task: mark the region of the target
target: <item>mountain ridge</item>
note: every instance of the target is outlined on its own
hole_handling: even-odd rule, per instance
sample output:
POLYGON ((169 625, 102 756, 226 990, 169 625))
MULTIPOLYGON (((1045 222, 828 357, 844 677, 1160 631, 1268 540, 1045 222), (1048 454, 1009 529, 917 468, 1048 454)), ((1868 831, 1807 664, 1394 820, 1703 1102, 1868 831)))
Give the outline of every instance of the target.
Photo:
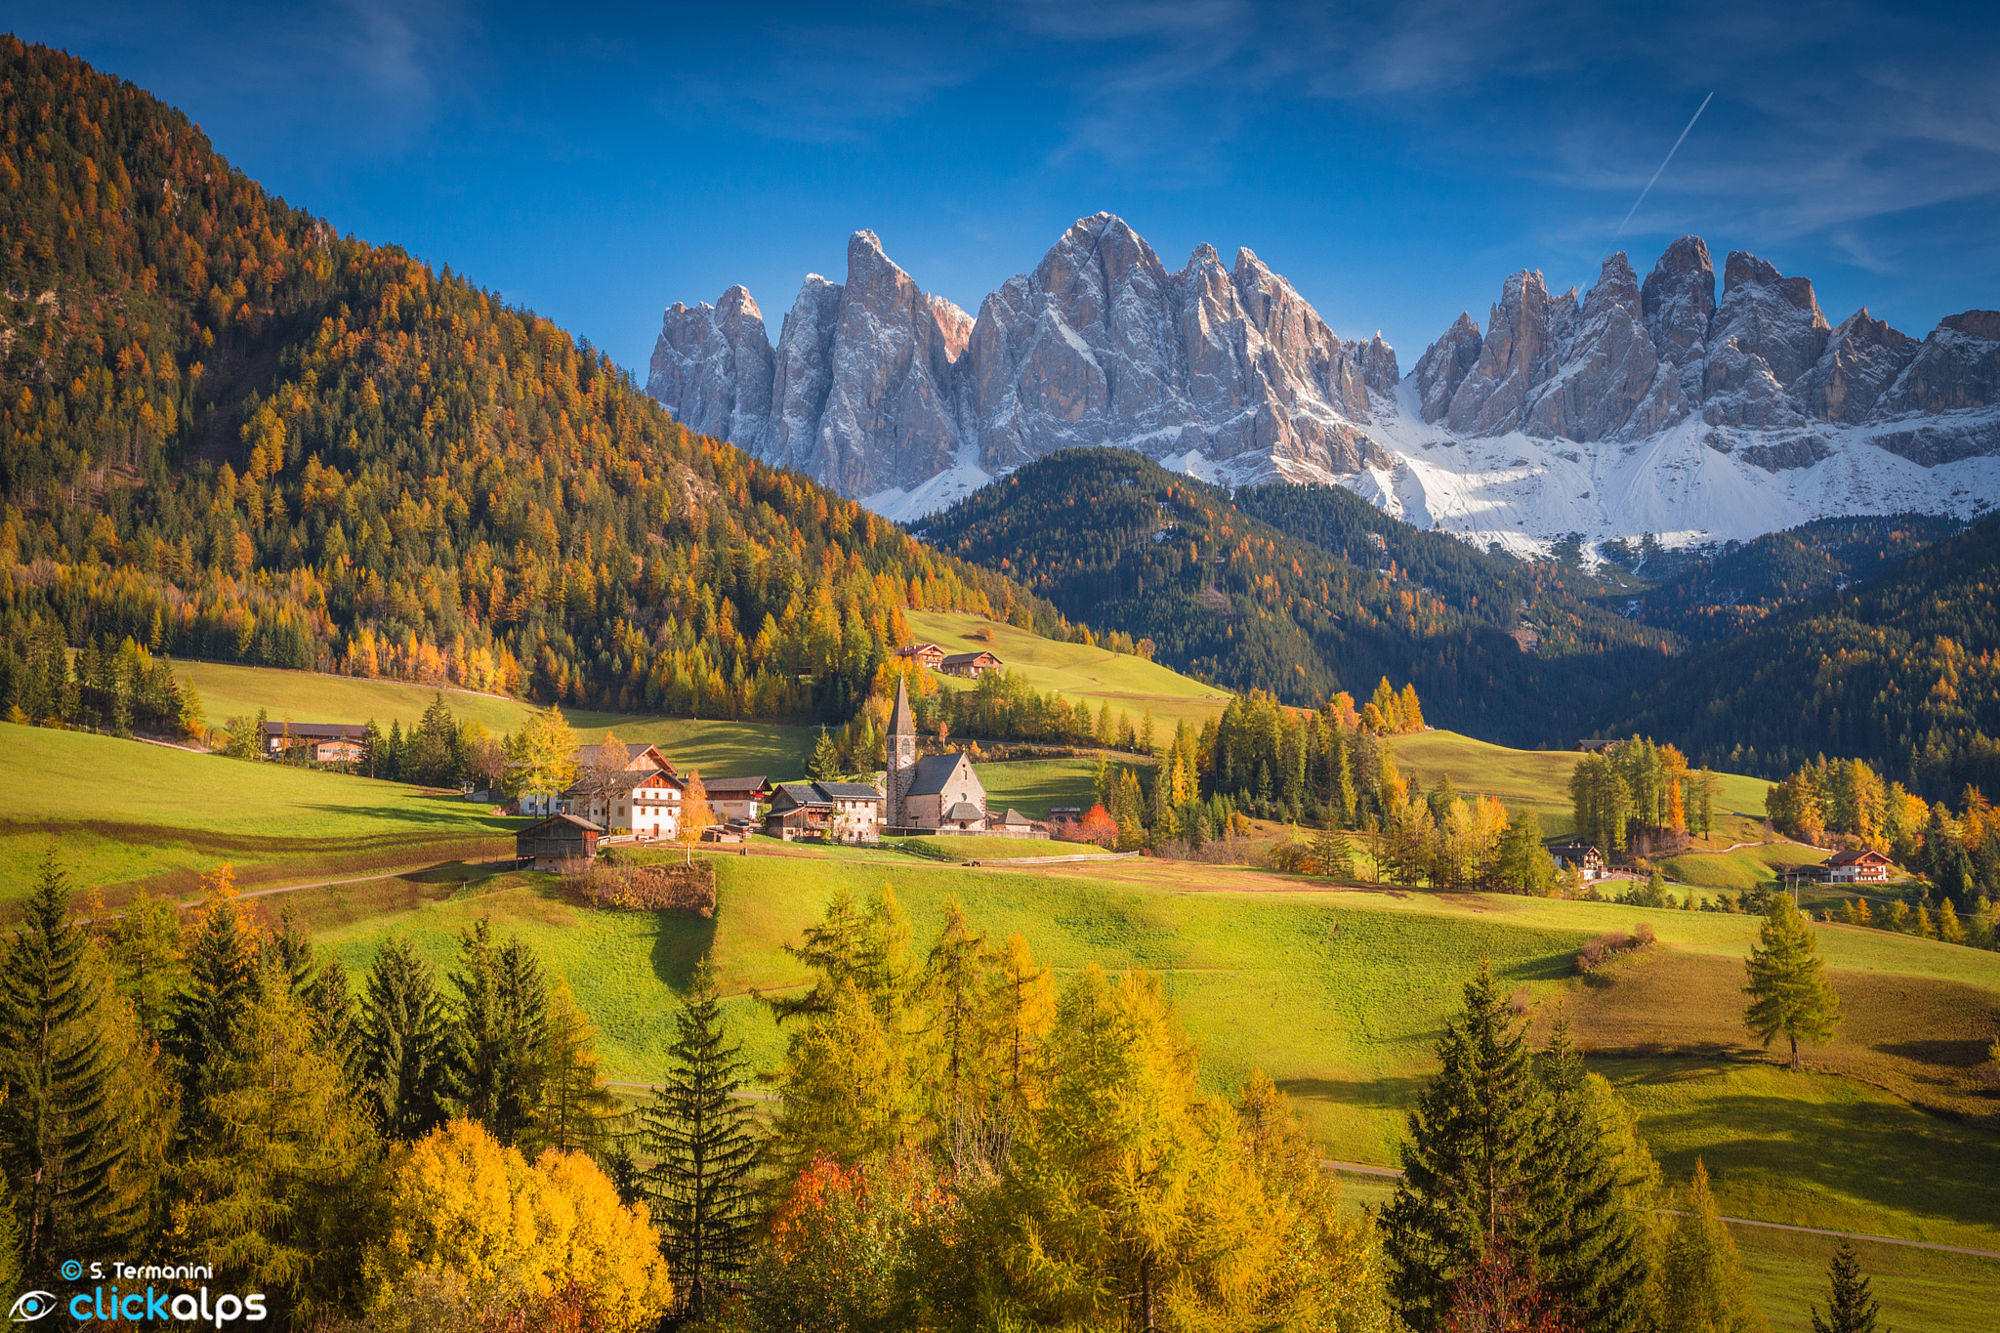
POLYGON ((973 318, 925 293, 867 231, 850 241, 848 283, 809 278, 775 348, 730 305, 673 305, 665 313, 646 388, 680 417, 904 521, 932 512, 1034 457, 1077 445, 1132 447, 1172 468, 1231 485, 1277 480, 1336 482, 1411 522, 1522 553, 1542 554, 1570 534, 1592 541, 1652 534, 1674 546, 1747 539, 1823 516, 1927 510, 1969 520, 2000 502, 2000 313, 1975 309, 1947 317, 1917 340, 1860 311, 1830 327, 1807 280, 1734 250, 1718 275, 1703 239, 1673 241, 1642 282, 1623 252, 1608 256, 1589 290, 1552 295, 1533 269, 1509 275, 1483 327, 1467 311, 1404 374, 1386 342, 1342 340, 1286 280, 1243 246, 1230 267, 1205 243, 1173 272, 1121 218, 1102 212, 1074 223, 1034 268, 996 287, 973 318), (816 390, 780 401, 763 387, 783 383, 816 390), (814 337, 792 332, 808 304, 814 337))

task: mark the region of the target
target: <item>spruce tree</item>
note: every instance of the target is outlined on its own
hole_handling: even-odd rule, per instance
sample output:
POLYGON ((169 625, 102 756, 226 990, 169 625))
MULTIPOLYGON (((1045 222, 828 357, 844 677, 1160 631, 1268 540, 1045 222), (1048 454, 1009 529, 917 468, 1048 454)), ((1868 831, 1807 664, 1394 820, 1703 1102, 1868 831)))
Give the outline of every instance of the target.
POLYGON ((457 1087, 466 1115, 482 1122, 500 1143, 512 1146, 530 1119, 538 1090, 540 1058, 547 1017, 547 992, 542 970, 532 951, 515 939, 496 949, 491 945, 489 921, 483 917, 461 937, 461 970, 451 976, 459 996, 454 1052, 457 1087))
POLYGON ((418 956, 407 940, 393 940, 381 949, 370 975, 361 1015, 361 1065, 366 1098, 387 1138, 414 1141, 444 1123, 451 1086, 449 1020, 430 965, 418 956))
POLYGON ((1826 1317, 1822 1318, 1817 1306, 1812 1306, 1811 1319, 1814 1333, 1879 1333, 1879 1303, 1872 1297, 1869 1280, 1860 1274, 1852 1244, 1843 1239, 1830 1262, 1831 1297, 1826 1317))
POLYGON ((1767 1046, 1780 1033, 1789 1039, 1792 1068, 1799 1068, 1799 1042, 1820 1045, 1832 1039, 1838 1020, 1838 1002, 1818 954, 1816 936, 1800 914, 1789 894, 1773 894, 1760 935, 1759 943, 1747 961, 1747 994, 1752 998, 1745 1015, 1746 1026, 1767 1046))
POLYGON ((207 879, 212 897, 186 950, 186 982, 174 1004, 164 1045, 177 1062, 185 1114, 197 1118, 204 1115, 214 1071, 239 1053, 239 1024, 262 995, 260 952, 235 898, 229 867, 223 865, 207 879))
POLYGON ((807 766, 807 777, 813 781, 823 781, 835 778, 839 775, 839 761, 836 747, 826 729, 822 727, 807 766))
POLYGON ((658 1159, 643 1180, 686 1317, 698 1321, 710 1307, 714 1284, 740 1278, 756 1228, 752 1178, 758 1160, 758 1140, 750 1110, 738 1094, 748 1076, 739 1045, 728 1041, 708 959, 697 964, 676 1027, 664 1083, 641 1113, 643 1143, 658 1159))
POLYGON ((1647 1263, 1642 1220, 1627 1209, 1613 1145, 1608 1142, 1586 1088, 1584 1063, 1569 1040, 1565 1024, 1557 1023, 1539 1069, 1547 1103, 1541 1186, 1536 1198, 1543 1217, 1541 1241, 1546 1264, 1538 1279, 1556 1311, 1580 1333, 1624 1333, 1642 1327, 1646 1314, 1647 1263))
POLYGON ((71 914, 69 882, 50 852, 0 971, 0 1169, 11 1188, 20 1225, 20 1268, 31 1277, 41 1278, 61 1258, 96 1253, 116 1232, 119 1219, 112 1181, 125 1141, 109 1110, 115 1072, 102 1036, 99 1010, 105 999, 102 975, 89 956, 89 939, 71 914))
POLYGON ((1521 1027, 1500 995, 1488 962, 1465 986, 1465 1008, 1449 1020, 1437 1048, 1441 1066, 1409 1114, 1409 1136, 1402 1149, 1403 1179, 1381 1219, 1391 1296, 1402 1318, 1419 1333, 1440 1329, 1453 1313, 1461 1282, 1476 1275, 1494 1257, 1531 1272, 1540 1255, 1539 1216, 1542 1107, 1521 1027))
POLYGON ((1329 811, 1313 840, 1313 857, 1317 872, 1322 878, 1352 880, 1355 872, 1353 843, 1339 826, 1334 812, 1329 811))

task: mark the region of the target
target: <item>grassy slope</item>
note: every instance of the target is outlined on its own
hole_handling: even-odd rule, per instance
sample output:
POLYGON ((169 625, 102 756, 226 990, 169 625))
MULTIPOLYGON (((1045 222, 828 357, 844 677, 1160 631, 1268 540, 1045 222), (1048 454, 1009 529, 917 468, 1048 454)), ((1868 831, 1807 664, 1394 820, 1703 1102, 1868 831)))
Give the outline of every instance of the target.
MULTIPOLYGON (((1391 746, 1404 776, 1415 774, 1427 785, 1446 775, 1460 792, 1496 795, 1511 808, 1535 811, 1547 835, 1563 835, 1574 829, 1568 781, 1582 754, 1574 751, 1529 751, 1506 748, 1446 730, 1396 738, 1391 746)), ((1712 845, 1720 846, 1761 839, 1766 781, 1742 775, 1720 773, 1712 845)))
POLYGON ((45 850, 53 844, 79 883, 112 890, 158 876, 162 890, 191 886, 198 873, 228 860, 244 882, 412 864, 427 858, 486 853, 510 836, 514 821, 493 817, 486 807, 416 788, 344 775, 239 761, 98 735, 0 724, 0 784, 10 796, 0 823, 0 902, 24 896, 45 850))
POLYGON ((951 860, 1011 860, 1036 857, 1103 854, 1101 849, 1093 845, 1036 838, 1020 838, 972 835, 946 835, 933 837, 912 837, 892 840, 922 855, 951 860))
MULTIPOLYGON (((2000 1134, 1920 1112, 1892 1093, 1855 1080, 1773 1070, 1742 1045, 1740 965, 1756 926, 1749 918, 1471 895, 1302 890, 1297 882, 1263 872, 1136 861, 1025 871, 916 863, 891 853, 719 858, 722 892, 715 922, 595 917, 547 899, 522 877, 498 891, 339 928, 328 937, 358 967, 386 929, 406 932, 443 960, 458 931, 484 911, 546 950, 558 970, 579 969, 578 990, 606 1028, 606 1058, 622 1077, 649 1082, 664 1045, 674 989, 700 951, 712 949, 737 1029, 759 1064, 776 1060, 780 1038, 748 993, 797 985, 802 973, 782 950, 837 888, 860 894, 893 882, 921 942, 954 896, 989 936, 1021 932, 1055 968, 1145 966, 1162 972, 1215 1080, 1229 1083, 1261 1065, 1294 1096, 1330 1152, 1347 1160, 1393 1162, 1403 1109, 1430 1067, 1430 1044, 1474 959, 1489 955, 1505 980, 1569 1019, 1632 1100, 1669 1169, 1685 1174, 1697 1154, 1709 1161, 1726 1208, 1750 1216, 2000 1247, 2000 1134), (1586 938, 1648 919, 1661 937, 1664 987, 1582 987, 1570 976, 1569 959, 1586 938), (1646 1022, 1683 1024, 1674 1055, 1658 1051, 1646 1022)), ((1821 934, 1854 1039, 1824 1052, 1821 1063, 1890 1084, 1899 1068, 1912 1095, 1932 1095, 1957 1053, 1953 1031, 1940 1049, 1901 1049, 1910 1014, 2000 1013, 2000 956, 1856 929, 1825 928, 1821 934)))
MULTIPOLYGON (((1094 647, 1051 641, 1012 626, 963 613, 906 611, 907 622, 917 639, 935 641, 948 652, 990 650, 1037 689, 1059 691, 1072 700, 1086 701, 1095 709, 1108 701, 1114 713, 1127 711, 1136 727, 1147 709, 1151 709, 1162 743, 1181 719, 1197 726, 1221 711, 1229 694, 1221 688, 1202 684, 1156 663, 1094 647), (970 637, 975 631, 991 635, 990 640, 970 637)), ((939 681, 953 688, 970 688, 971 682, 939 675, 939 681)))
POLYGON ((1685 854, 1661 860, 1660 867, 1665 876, 1682 883, 1740 892, 1775 881, 1784 867, 1824 862, 1828 853, 1795 843, 1776 842, 1727 852, 1685 854))
MULTIPOLYGON (((176 662, 176 677, 196 687, 211 725, 264 708, 273 720, 360 722, 373 719, 386 731, 393 720, 411 726, 439 692, 456 716, 474 721, 496 735, 514 730, 535 705, 501 696, 382 680, 226 664, 176 662)), ((761 771, 777 779, 802 774, 815 737, 812 728, 786 724, 713 721, 566 710, 566 716, 583 740, 593 742, 609 727, 623 740, 657 743, 677 764, 722 773, 761 771)))

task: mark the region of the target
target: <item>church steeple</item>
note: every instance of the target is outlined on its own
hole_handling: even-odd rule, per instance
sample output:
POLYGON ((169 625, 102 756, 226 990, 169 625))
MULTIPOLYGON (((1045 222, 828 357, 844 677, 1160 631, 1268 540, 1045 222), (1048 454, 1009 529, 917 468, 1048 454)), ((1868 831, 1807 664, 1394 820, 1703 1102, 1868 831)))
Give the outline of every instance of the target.
POLYGON ((892 712, 887 740, 887 763, 885 777, 886 799, 885 822, 891 828, 907 827, 905 796, 914 774, 917 744, 916 730, 905 678, 899 674, 897 696, 892 712))

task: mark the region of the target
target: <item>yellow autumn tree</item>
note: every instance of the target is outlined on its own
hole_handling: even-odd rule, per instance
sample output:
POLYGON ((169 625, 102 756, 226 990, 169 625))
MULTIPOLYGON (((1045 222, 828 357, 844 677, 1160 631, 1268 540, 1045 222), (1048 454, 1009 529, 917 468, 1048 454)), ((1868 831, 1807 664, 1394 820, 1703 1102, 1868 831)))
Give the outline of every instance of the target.
POLYGON ((684 781, 675 838, 686 848, 686 859, 690 863, 694 846, 700 842, 704 831, 715 822, 715 815, 706 798, 705 788, 697 772, 690 770, 684 781))
POLYGON ((630 1330, 648 1326, 671 1305, 671 1282, 646 1206, 622 1204, 610 1179, 584 1154, 551 1150, 531 1166, 518 1150, 502 1145, 475 1121, 458 1119, 403 1150, 391 1168, 381 1240, 367 1259, 372 1308, 387 1317, 395 1312, 406 1286, 448 1291, 467 1311, 518 1310, 531 1316, 559 1301, 587 1310, 608 1330, 630 1330))

